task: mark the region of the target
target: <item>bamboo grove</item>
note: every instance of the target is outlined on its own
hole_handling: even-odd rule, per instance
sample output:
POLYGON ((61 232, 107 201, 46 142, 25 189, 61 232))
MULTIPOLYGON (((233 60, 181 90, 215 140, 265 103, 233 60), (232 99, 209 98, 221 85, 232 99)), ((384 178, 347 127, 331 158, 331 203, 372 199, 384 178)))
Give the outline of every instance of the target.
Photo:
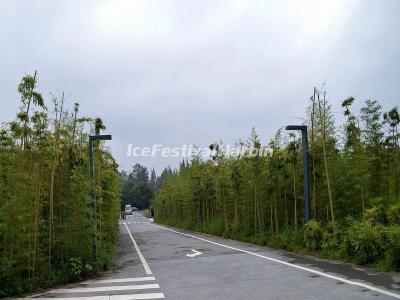
POLYGON ((238 143, 237 147, 246 146, 247 152, 239 156, 226 155, 221 144, 212 144, 210 148, 213 154, 209 159, 194 158, 181 164, 179 169, 167 176, 165 183, 156 196, 154 203, 156 221, 162 223, 291 250, 355 261, 361 264, 377 264, 385 269, 395 269, 400 267, 400 188, 399 113, 397 107, 384 109, 376 100, 368 100, 358 105, 362 107, 358 112, 353 108, 356 101, 352 96, 342 102, 342 117, 344 124, 336 128, 332 111, 325 92, 314 89, 307 106, 305 123, 308 127, 311 182, 311 206, 312 220, 304 227, 303 170, 299 135, 278 130, 275 137, 264 147, 254 129, 247 141, 238 143), (268 155, 259 155, 262 148, 269 148, 268 155))
POLYGON ((38 288, 80 279, 107 267, 111 262, 118 233, 119 199, 120 180, 117 171, 117 164, 109 151, 100 143, 95 144, 95 184, 90 180, 88 139, 89 133, 98 132, 105 128, 100 118, 94 120, 79 116, 79 104, 75 103, 72 111, 67 111, 64 96, 51 98, 51 104, 47 106, 43 97, 38 91, 38 80, 36 72, 33 76, 29 75, 23 77, 18 89, 21 99, 20 108, 14 121, 1 124, 0 139, 0 296, 24 293, 38 288), (96 188, 97 202, 97 258, 95 261, 92 249, 94 233, 92 188, 96 188))

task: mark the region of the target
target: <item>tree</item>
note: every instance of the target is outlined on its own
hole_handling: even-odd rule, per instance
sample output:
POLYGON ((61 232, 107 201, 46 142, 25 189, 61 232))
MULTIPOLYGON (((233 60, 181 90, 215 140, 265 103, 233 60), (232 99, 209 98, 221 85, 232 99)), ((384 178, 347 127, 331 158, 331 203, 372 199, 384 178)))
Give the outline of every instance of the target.
POLYGON ((345 164, 342 167, 347 169, 347 175, 344 180, 343 184, 348 185, 348 192, 345 193, 345 197, 350 197, 352 201, 351 205, 345 204, 347 209, 357 207, 358 203, 355 201, 361 193, 361 206, 360 210, 360 216, 365 209, 365 150, 362 144, 361 137, 361 131, 359 125, 359 121, 355 115, 352 112, 350 108, 355 101, 354 97, 349 97, 342 102, 342 106, 344 109, 344 114, 347 118, 346 122, 344 125, 344 134, 345 138, 343 151, 345 164))
POLYGON ((355 98, 350 97, 341 102, 345 119, 340 131, 336 129, 333 114, 325 93, 315 89, 306 115, 311 119, 305 123, 311 127, 311 154, 313 197, 313 220, 306 225, 302 222, 304 214, 301 206, 302 194, 298 189, 303 179, 299 172, 303 167, 302 161, 297 159, 300 144, 293 134, 285 135, 279 130, 272 140, 264 147, 254 128, 245 144, 240 142, 239 147, 248 147, 243 156, 231 157, 224 156, 222 144, 213 143, 209 146, 213 153, 209 159, 194 158, 191 162, 183 161, 175 171, 167 167, 157 180, 160 184, 154 199, 155 221, 170 225, 289 250, 312 251, 327 253, 349 253, 349 258, 369 256, 370 248, 389 253, 374 255, 386 261, 388 256, 395 256, 380 236, 398 231, 398 203, 400 154, 398 138, 399 116, 397 108, 388 110, 382 117, 382 108, 377 101, 368 100, 359 112, 354 111, 355 98), (259 155, 265 147, 269 148, 267 155, 259 155))
POLYGON ((91 183, 89 172, 88 146, 86 142, 90 133, 84 130, 84 125, 90 118, 78 118, 78 107, 76 103, 72 114, 65 108, 63 96, 59 99, 54 97, 54 114, 49 114, 45 105, 45 100, 37 90, 37 74, 23 76, 18 89, 21 95, 21 108, 14 121, 1 124, 0 135, 0 296, 16 295, 37 289, 68 282, 96 273, 100 268, 105 269, 110 265, 118 235, 119 197, 120 188, 116 169, 117 165, 111 154, 100 143, 97 148, 95 170, 98 175, 97 179, 99 209, 96 222, 99 226, 99 235, 98 260, 93 260, 91 243, 81 243, 92 238, 89 204, 91 200, 91 183))
POLYGON ((394 196, 399 199, 400 197, 399 192, 400 188, 399 181, 400 154, 399 142, 398 141, 399 138, 398 127, 400 123, 400 116, 397 107, 393 107, 390 111, 384 113, 383 118, 385 122, 389 125, 390 129, 390 135, 387 140, 389 145, 391 145, 392 149, 387 151, 388 158, 387 162, 388 174, 388 189, 390 189, 391 181, 390 183, 390 178, 393 178, 394 192, 394 196), (391 164, 394 170, 394 176, 390 176, 390 168, 391 164), (393 157, 393 164, 390 163, 392 160, 393 157))
POLYGON ((35 70, 34 76, 28 75, 24 76, 21 81, 18 87, 18 91, 21 96, 21 100, 22 104, 21 111, 18 115, 18 117, 24 124, 22 128, 23 132, 23 136, 21 142, 21 148, 25 147, 28 139, 29 133, 29 129, 28 125, 29 121, 29 112, 31 107, 31 103, 39 107, 44 108, 44 102, 43 98, 41 94, 35 90, 37 86, 37 81, 36 77, 37 73, 35 70), (26 111, 22 110, 26 107, 26 111))
POLYGON ((103 122, 102 119, 97 117, 96 119, 95 117, 95 125, 94 123, 95 129, 95 135, 99 135, 101 130, 107 129, 106 128, 106 127, 103 122))
POLYGON ((157 188, 157 178, 154 168, 153 168, 151 172, 150 181, 151 186, 154 192, 157 188))
POLYGON ((366 150, 369 158, 367 163, 367 167, 370 175, 368 184, 369 188, 369 197, 376 197, 380 195, 387 195, 385 192, 385 184, 383 180, 384 179, 383 175, 384 167, 382 152, 382 141, 384 136, 383 129, 383 125, 381 121, 382 113, 382 107, 377 101, 368 99, 365 104, 361 109, 361 119, 363 123, 362 137, 365 144, 366 150))
POLYGON ((132 168, 132 170, 129 174, 125 173, 120 173, 121 182, 122 186, 121 201, 121 208, 128 204, 137 207, 141 209, 149 208, 154 195, 155 189, 156 179, 154 169, 152 172, 152 181, 149 180, 149 173, 147 168, 137 163, 132 168))
POLYGON ((326 100, 325 96, 326 94, 324 91, 323 96, 323 102, 321 105, 321 101, 318 93, 318 106, 319 110, 320 122, 322 125, 322 129, 321 127, 322 133, 322 142, 323 154, 325 171, 326 181, 328 192, 329 201, 331 216, 331 218, 333 226, 334 234, 335 232, 335 217, 333 205, 333 201, 330 180, 329 171, 327 159, 326 142, 326 127, 327 109, 326 100))

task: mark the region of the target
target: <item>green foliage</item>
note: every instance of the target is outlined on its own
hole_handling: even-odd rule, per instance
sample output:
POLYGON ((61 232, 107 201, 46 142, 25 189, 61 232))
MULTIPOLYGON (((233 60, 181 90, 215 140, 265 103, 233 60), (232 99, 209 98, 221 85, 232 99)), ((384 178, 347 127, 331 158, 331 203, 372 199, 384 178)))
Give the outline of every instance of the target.
POLYGON ((340 232, 336 232, 336 234, 327 230, 323 230, 322 235, 321 249, 328 252, 335 253, 339 248, 340 240, 341 235, 342 237, 342 233, 340 232))
POLYGON ((305 241, 308 249, 313 251, 321 249, 322 244, 323 240, 323 231, 319 222, 315 220, 311 220, 305 225, 304 236, 305 241))
POLYGON ((269 247, 282 249, 290 251, 297 251, 302 249, 306 247, 305 245, 304 236, 304 232, 302 229, 297 231, 291 230, 285 230, 266 238, 267 241, 263 244, 269 246, 269 247))
POLYGON ((214 218, 207 224, 205 228, 204 228, 206 232, 213 235, 222 236, 227 234, 229 233, 225 231, 225 227, 224 220, 221 218, 214 218))
POLYGON ((230 156, 225 154, 223 144, 210 144, 210 159, 195 158, 190 162, 183 163, 178 170, 164 171, 163 184, 155 195, 154 205, 155 221, 172 225, 253 242, 278 248, 315 253, 329 257, 338 257, 363 263, 377 263, 387 252, 388 258, 395 254, 385 246, 384 229, 387 224, 399 225, 400 207, 396 204, 400 196, 400 185, 399 124, 398 109, 394 108, 385 113, 377 100, 366 100, 358 113, 352 107, 357 106, 355 97, 348 97, 342 104, 345 121, 339 133, 335 125, 334 115, 325 93, 315 89, 307 113, 306 123, 309 134, 309 151, 311 171, 312 221, 304 227, 303 182, 303 163, 300 157, 302 151, 299 136, 293 133, 289 136, 279 129, 273 139, 263 143, 253 128, 247 141, 240 141, 237 146, 241 156, 230 156), (268 147, 267 155, 260 155, 268 147))
POLYGON ((345 231, 343 242, 341 248, 344 254, 349 257, 353 259, 358 263, 363 264, 376 262, 382 255, 384 251, 384 231, 382 225, 374 225, 368 221, 359 222, 357 221, 350 227, 345 231))
POLYGON ((69 278, 73 281, 79 280, 81 277, 83 270, 83 266, 82 262, 80 258, 70 258, 68 262, 68 274, 69 278))
POLYGON ((400 226, 391 226, 385 229, 385 246, 384 244, 385 249, 384 258, 380 262, 380 266, 385 270, 393 270, 400 271, 400 226))
POLYGON ((140 209, 146 209, 150 207, 154 194, 156 187, 155 180, 154 175, 155 177, 154 169, 152 172, 152 182, 149 178, 149 173, 146 167, 139 164, 135 164, 132 169, 132 171, 128 174, 125 172, 120 173, 122 185, 121 198, 121 210, 128 204, 132 206, 136 207, 140 209))
POLYGON ((380 223, 381 217, 381 211, 379 207, 371 207, 373 208, 366 209, 364 212, 364 219, 372 224, 376 224, 380 223))
MULTIPOLYGON (((21 98, 21 106, 15 120, 9 123, 3 123, 0 129, 0 296, 15 295, 32 291, 37 288, 59 284, 93 275, 98 269, 110 264, 118 234, 118 228, 120 181, 117 171, 117 165, 111 154, 101 143, 95 143, 95 181, 97 208, 97 230, 98 260, 94 261, 92 249, 92 237, 94 232, 92 215, 93 199, 91 195, 93 183, 89 177, 88 139, 89 133, 83 129, 86 122, 91 122, 90 118, 77 118, 79 105, 75 104, 73 113, 64 108, 64 98, 53 97, 54 110, 50 114, 45 105, 45 100, 37 90, 37 73, 33 76, 27 75, 22 80, 18 88, 21 98)), ((97 130, 105 127, 101 124, 97 124, 97 130)))
POLYGON ((387 209, 387 218, 390 225, 400 225, 400 203, 398 203, 391 206, 387 209))

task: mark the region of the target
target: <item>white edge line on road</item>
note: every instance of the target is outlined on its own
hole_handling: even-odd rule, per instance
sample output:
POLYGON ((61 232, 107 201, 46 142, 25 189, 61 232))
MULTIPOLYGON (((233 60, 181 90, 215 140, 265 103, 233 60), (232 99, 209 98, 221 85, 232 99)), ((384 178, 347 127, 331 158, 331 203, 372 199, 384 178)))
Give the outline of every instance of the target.
POLYGON ((400 294, 398 294, 382 289, 359 282, 349 280, 329 274, 301 266, 273 258, 256 253, 246 250, 241 249, 226 245, 193 235, 181 232, 158 225, 151 223, 147 223, 150 225, 161 228, 168 231, 179 234, 213 244, 233 250, 259 257, 268 260, 278 263, 305 271, 320 275, 321 276, 337 280, 348 284, 362 287, 382 294, 390 296, 395 298, 400 299, 400 294))
POLYGON ((93 280, 82 282, 83 284, 96 283, 114 283, 131 282, 135 282, 150 281, 154 281, 155 279, 155 277, 139 277, 137 278, 125 278, 111 279, 97 280, 93 280))
POLYGON ((138 246, 129 229, 127 225, 125 223, 125 226, 127 230, 128 234, 129 234, 134 246, 141 261, 147 275, 152 275, 152 273, 147 263, 138 246))
POLYGON ((68 289, 69 288, 63 289, 57 289, 49 292, 47 292, 52 294, 55 293, 74 293, 95 292, 102 292, 115 291, 134 290, 155 289, 156 289, 160 288, 159 284, 143 284, 139 285, 135 285, 119 286, 97 287, 83 287, 81 288, 77 287, 68 289))

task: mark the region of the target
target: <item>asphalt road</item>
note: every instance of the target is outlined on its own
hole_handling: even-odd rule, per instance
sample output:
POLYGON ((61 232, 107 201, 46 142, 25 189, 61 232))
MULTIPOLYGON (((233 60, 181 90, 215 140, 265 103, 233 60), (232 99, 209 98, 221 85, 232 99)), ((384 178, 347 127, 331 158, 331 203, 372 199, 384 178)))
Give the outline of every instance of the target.
POLYGON ((397 274, 381 273, 366 268, 291 254, 283 251, 275 251, 262 247, 202 234, 188 232, 155 224, 137 213, 120 222, 120 239, 118 244, 117 263, 115 270, 98 279, 71 286, 49 291, 43 294, 31 296, 35 298, 80 299, 93 300, 158 299, 369 299, 400 299, 400 278, 397 274))

